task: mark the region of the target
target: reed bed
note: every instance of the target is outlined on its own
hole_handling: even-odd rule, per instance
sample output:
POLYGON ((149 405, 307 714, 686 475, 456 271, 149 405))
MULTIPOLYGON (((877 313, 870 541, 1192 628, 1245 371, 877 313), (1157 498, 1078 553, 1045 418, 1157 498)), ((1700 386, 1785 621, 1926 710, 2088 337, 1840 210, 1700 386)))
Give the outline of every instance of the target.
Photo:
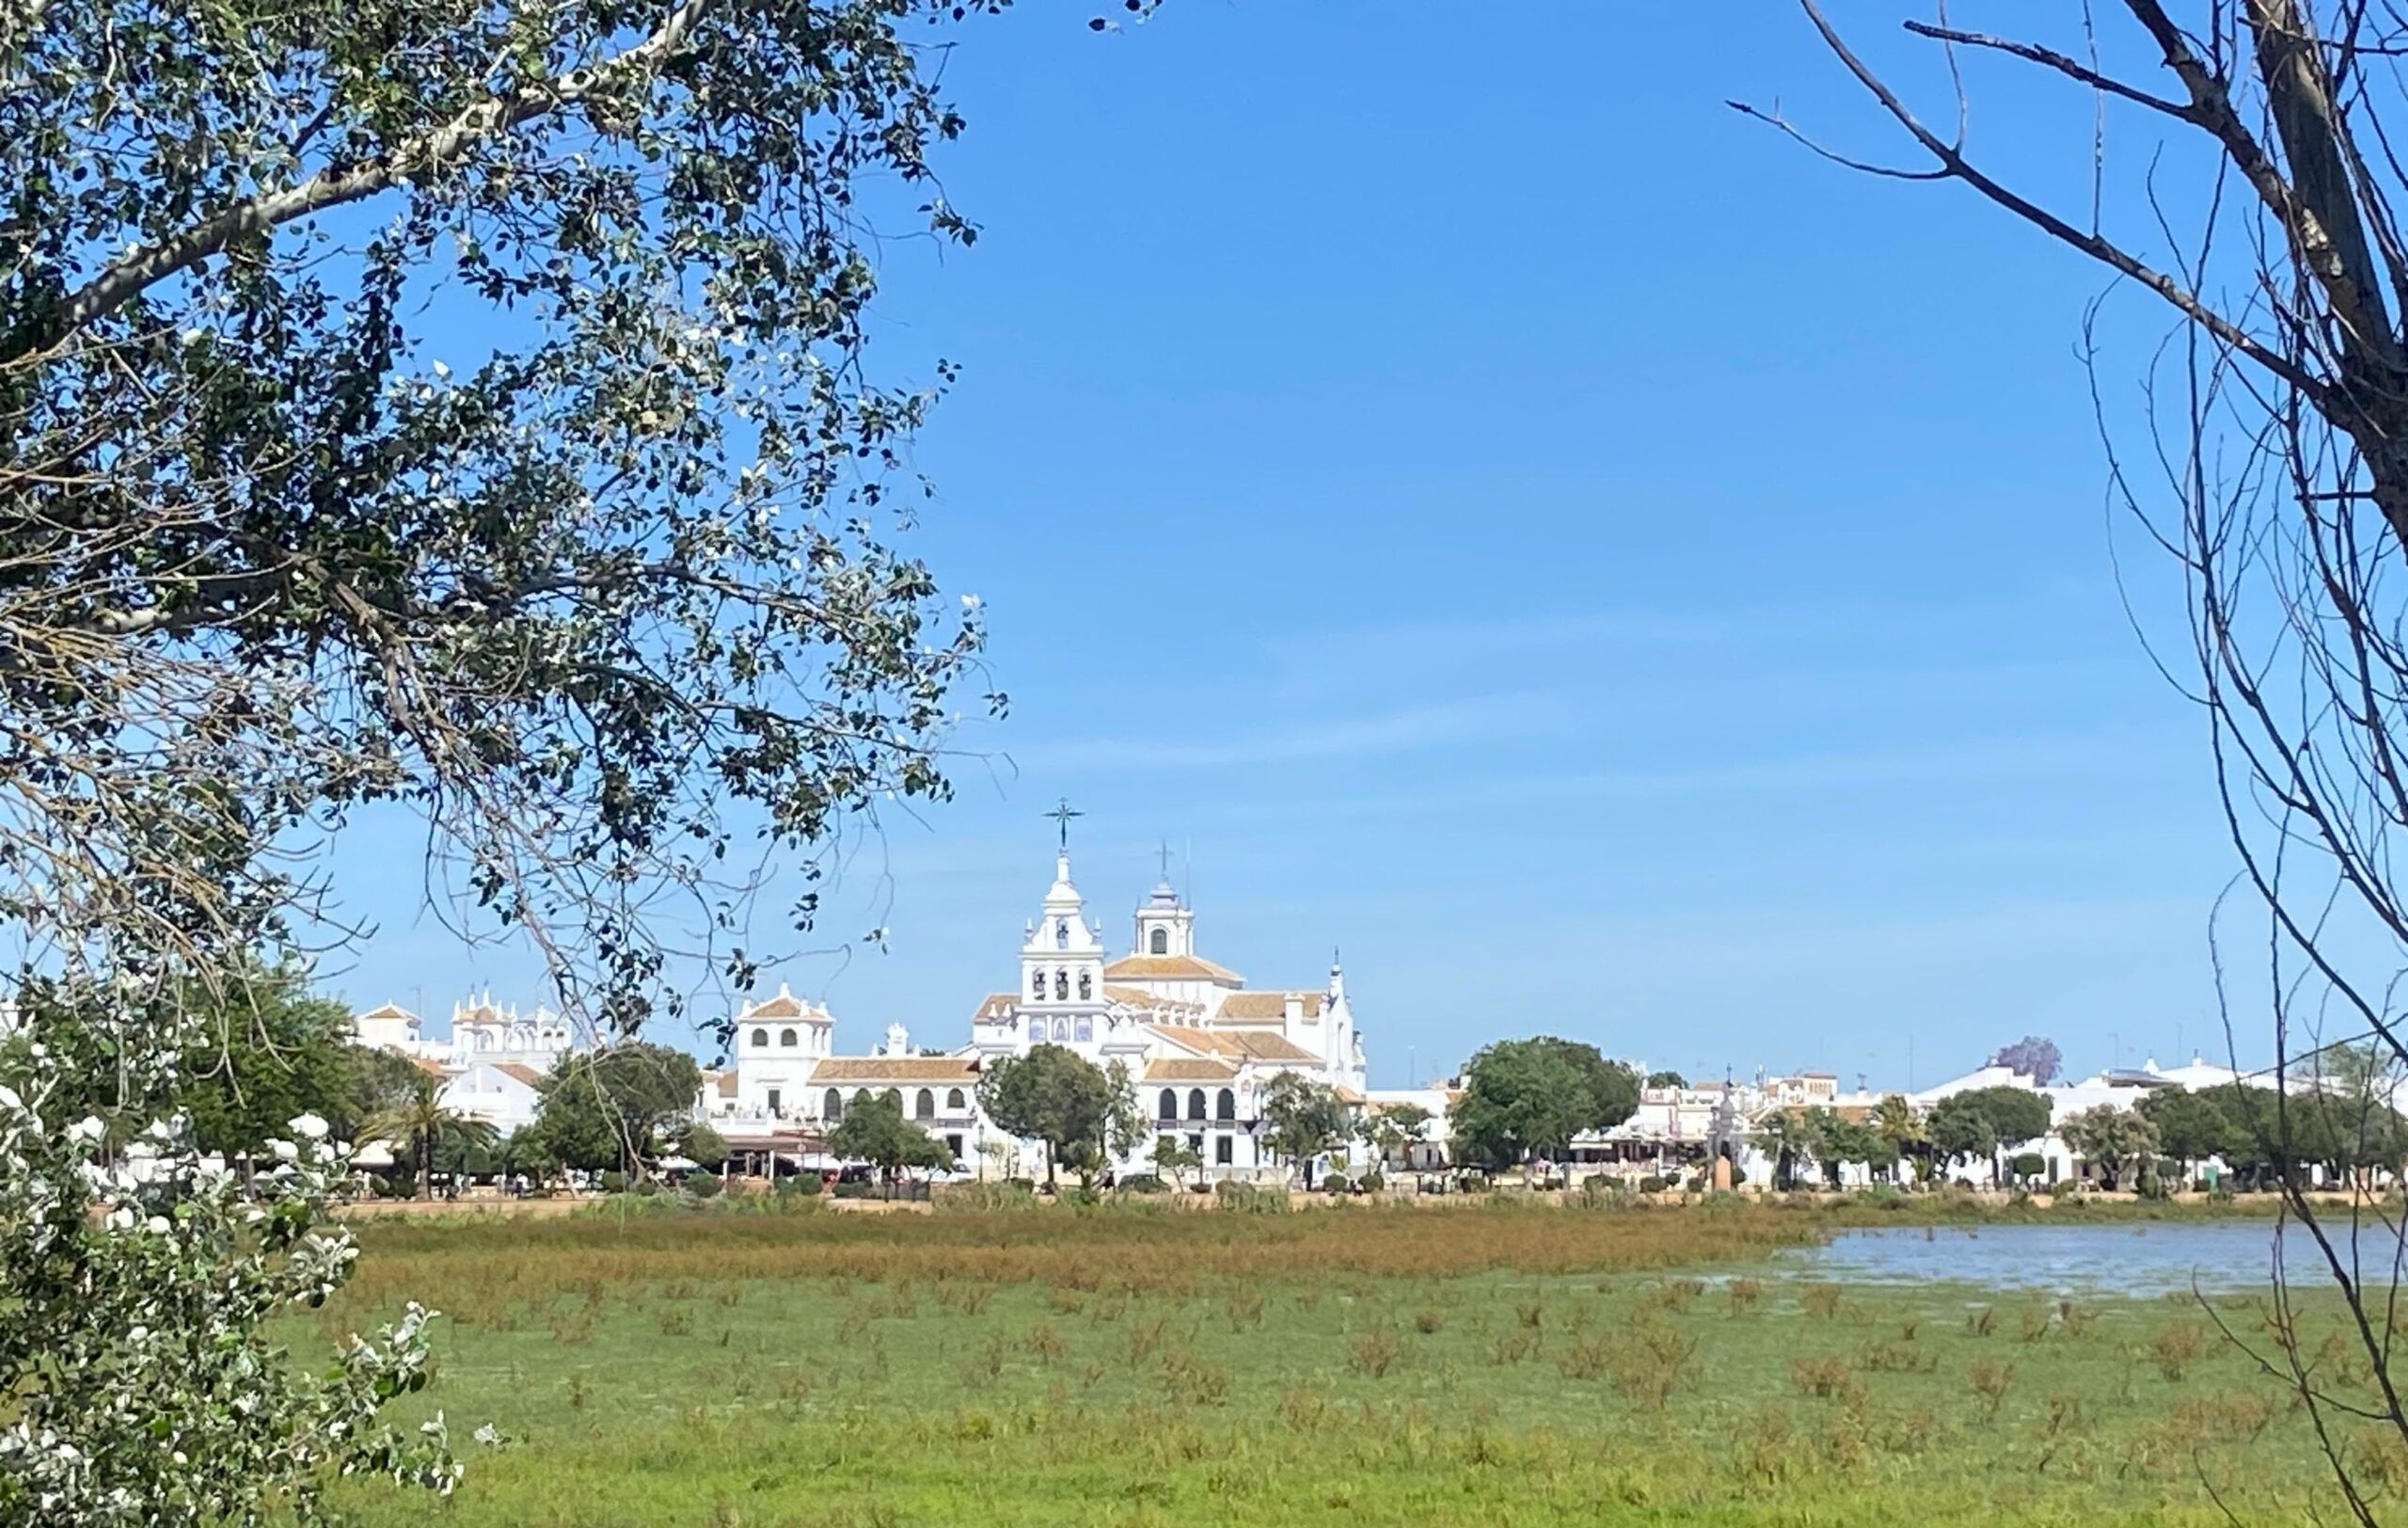
MULTIPOLYGON (((830 1211, 772 1214, 660 1213, 441 1223, 376 1221, 359 1229, 364 1257, 340 1313, 432 1296, 457 1318, 473 1322, 489 1307, 547 1305, 562 1296, 632 1286, 761 1280, 858 1281, 902 1285, 1036 1284, 1078 1292, 1179 1293, 1221 1281, 1272 1282, 1348 1277, 1446 1279, 1500 1269, 1530 1274, 1621 1273, 1722 1263, 1814 1242, 1822 1232, 1812 1218, 1769 1212, 1626 1215, 1553 1208, 1445 1211, 1377 1208, 1285 1216, 1050 1208, 1033 1211, 864 1217, 830 1211)), ((1666 1286, 1693 1296, 1702 1286, 1689 1280, 1666 1286)))

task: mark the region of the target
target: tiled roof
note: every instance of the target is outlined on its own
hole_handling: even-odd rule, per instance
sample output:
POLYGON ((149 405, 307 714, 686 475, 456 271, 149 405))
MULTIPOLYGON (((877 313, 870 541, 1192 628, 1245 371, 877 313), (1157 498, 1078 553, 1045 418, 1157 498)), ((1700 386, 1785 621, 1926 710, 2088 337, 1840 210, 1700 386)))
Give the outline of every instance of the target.
POLYGON ((1256 991, 1233 993, 1223 1001, 1216 1017, 1230 1020, 1279 1020, 1285 1017, 1287 1002, 1291 995, 1299 998, 1301 1014, 1307 1019, 1318 1019, 1322 1011, 1323 995, 1317 992, 1256 991))
POLYGON ((1366 1102, 1363 1094, 1351 1087, 1340 1085, 1334 1089, 1334 1092, 1339 1101, 1350 1106, 1361 1106, 1366 1102))
POLYGON ((1186 1081, 1223 1081, 1234 1078, 1238 1070, 1228 1062, 1211 1059, 1168 1058, 1152 1060, 1148 1065, 1141 1080, 1149 1083, 1186 1081))
POLYGON ((494 1062, 494 1069, 531 1088, 540 1084, 543 1074, 534 1069, 518 1062, 494 1062))
POLYGON ((1177 1025, 1152 1025, 1153 1031, 1190 1049, 1219 1056, 1274 1061, 1316 1061, 1320 1058, 1278 1035, 1235 1030, 1227 1031, 1177 1025))
POLYGON ((812 1083, 856 1081, 929 1081, 970 1082, 977 1080, 977 1064, 973 1058, 958 1057, 879 1057, 851 1058, 838 1057, 822 1059, 810 1074, 812 1083))
POLYGON ((356 1016, 361 1019, 398 1018, 416 1019, 417 1015, 390 1001, 356 1016))
POLYGON ((1107 984, 1101 988, 1104 998, 1128 1006, 1162 1011, 1201 1015, 1201 1005, 1157 995, 1143 989, 1107 984))
POLYGON ((749 1006, 739 1017, 739 1022, 754 1019, 773 1019, 799 1018, 806 1016, 808 1010, 802 1001, 782 988, 777 995, 749 1006))
POLYGON ((1017 993, 1011 992, 991 993, 983 1000, 974 1014, 974 1023, 988 1021, 1000 1017, 1008 1011, 1019 1000, 1017 993))
POLYGON ((423 1057, 412 1057, 412 1061, 421 1070, 430 1075, 441 1079, 453 1074, 442 1064, 429 1058, 423 1057))
POLYGON ((1129 955, 1104 966, 1104 975, 1108 978, 1171 979, 1203 979, 1234 985, 1242 983, 1244 979, 1234 972, 1214 963, 1193 956, 1166 956, 1129 955))

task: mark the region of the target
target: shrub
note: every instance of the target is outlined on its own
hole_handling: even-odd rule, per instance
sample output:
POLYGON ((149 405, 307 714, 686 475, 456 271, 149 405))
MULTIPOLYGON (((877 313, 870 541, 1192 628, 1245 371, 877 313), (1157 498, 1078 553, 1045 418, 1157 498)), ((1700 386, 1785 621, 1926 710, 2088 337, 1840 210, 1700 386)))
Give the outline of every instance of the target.
POLYGON ((700 1199, 710 1199, 720 1194, 723 1186, 718 1175, 705 1170, 698 1168, 685 1174, 682 1186, 686 1191, 700 1199))
POLYGON ((1981 1403, 1986 1418, 1995 1419, 2013 1382, 2016 1373, 2015 1365, 1984 1360, 1975 1361, 1969 1370, 1969 1385, 1981 1403))
POLYGON ((805 1173, 784 1177, 778 1180, 775 1190, 781 1195, 808 1197, 818 1195, 822 1189, 822 1180, 817 1173, 805 1173))
POLYGON ((1640 1176, 1638 1186, 1640 1192, 1650 1194, 1660 1194, 1672 1185, 1672 1180, 1654 1174, 1640 1176))
POLYGON ((1790 1363, 1790 1376, 1793 1386, 1800 1395, 1823 1399, 1834 1398, 1849 1388, 1853 1374, 1845 1360, 1835 1355, 1818 1355, 1795 1357, 1790 1363))
POLYGON ((1395 1332, 1384 1328, 1367 1330, 1356 1335, 1350 1345, 1349 1367, 1358 1373, 1375 1378, 1385 1377, 1402 1355, 1402 1345, 1395 1332))
POLYGON ((1357 1186, 1363 1193, 1375 1193, 1385 1189, 1385 1175, 1375 1170, 1365 1173, 1358 1181, 1357 1186))
POLYGON ((2036 1182, 2045 1176, 2047 1170, 2046 1156, 2036 1153, 2021 1153, 2010 1158, 2009 1169, 2012 1175, 2021 1180, 2036 1182))
POLYGON ((1122 1191, 1133 1194, 1156 1195, 1169 1192, 1169 1186, 1159 1176, 1151 1174, 1135 1174, 1119 1181, 1118 1186, 1122 1191))
POLYGON ((1325 1179, 1322 1186, 1323 1191, 1332 1195, 1339 1195, 1350 1192, 1353 1186, 1348 1178, 1341 1173, 1332 1172, 1325 1179))
POLYGON ((627 1185, 626 1175, 621 1171, 613 1170, 604 1171, 598 1175, 597 1186, 604 1193, 618 1193, 626 1191, 627 1185))
POLYGON ((2204 1332, 2196 1323, 2179 1322, 2161 1327, 2147 1341, 2147 1354, 2168 1382, 2178 1382, 2184 1378, 2191 1365, 2196 1361, 2204 1345, 2204 1332))
POLYGON ((650 1178, 645 1178, 635 1182, 634 1190, 639 1196, 647 1198, 656 1196, 661 1192, 661 1186, 657 1181, 650 1178))
POLYGON ((876 1186, 866 1180, 839 1181, 832 1188, 833 1197, 847 1200, 872 1198, 876 1192, 876 1186))

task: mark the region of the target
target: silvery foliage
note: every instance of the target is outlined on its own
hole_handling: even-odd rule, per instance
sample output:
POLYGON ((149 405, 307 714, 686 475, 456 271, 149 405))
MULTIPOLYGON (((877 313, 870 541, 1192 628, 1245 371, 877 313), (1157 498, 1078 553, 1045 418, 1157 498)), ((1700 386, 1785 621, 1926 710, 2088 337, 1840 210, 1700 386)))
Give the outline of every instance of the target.
POLYGON ((941 601, 932 574, 894 544, 908 526, 909 439, 942 385, 881 386, 863 363, 882 218, 965 244, 974 231, 934 188, 927 152, 963 126, 934 87, 943 26, 1003 0, 0 0, 0 940, 30 956, 17 981, 25 1034, 3 1046, 0 1388, 20 1420, 4 1478, 52 1520, 243 1520, 347 1469, 440 1486, 452 1477, 435 1448, 371 1431, 375 1406, 424 1376, 423 1313, 347 1353, 332 1375, 288 1375, 259 1333, 272 1313, 331 1290, 352 1254, 318 1214, 336 1158, 302 1132, 255 1203, 198 1161, 171 1120, 141 1181, 93 1174, 103 1149, 52 1114, 68 1080, 113 1078, 121 1108, 165 1095, 194 1021, 158 994, 205 989, 265 951, 339 944, 345 931, 311 921, 333 838, 363 809, 410 809, 428 826, 429 882, 464 932, 513 932, 541 949, 565 1008, 612 1035, 674 1006, 663 917, 739 985, 752 979, 748 901, 772 860, 804 887, 791 913, 808 924, 816 856, 854 815, 947 790, 938 756, 981 641, 975 598, 941 601), (50 980, 74 999, 28 1002, 50 980))
MULTIPOLYGON (((319 1488, 329 1474, 371 1473, 447 1492, 459 1475, 440 1416, 405 1434, 377 1421, 386 1402, 426 1382, 430 1312, 416 1305, 372 1337, 352 1336, 329 1367, 302 1367, 262 1334, 270 1318, 324 1301, 342 1281, 357 1251, 348 1233, 323 1222, 326 1197, 350 1178, 349 1152, 315 1116, 300 1116, 249 1184, 197 1148, 182 1120, 153 1120, 103 1160, 110 1127, 98 1118, 59 1119, 58 1107, 80 1096, 77 1048, 54 1049, 38 1023, 13 1040, 8 1084, 0 1084, 0 1392, 16 1397, 15 1415, 0 1434, 0 1520, 93 1524, 320 1520, 319 1488)), ((166 1051, 147 1045, 127 1055, 153 1087, 171 1083, 166 1051)))

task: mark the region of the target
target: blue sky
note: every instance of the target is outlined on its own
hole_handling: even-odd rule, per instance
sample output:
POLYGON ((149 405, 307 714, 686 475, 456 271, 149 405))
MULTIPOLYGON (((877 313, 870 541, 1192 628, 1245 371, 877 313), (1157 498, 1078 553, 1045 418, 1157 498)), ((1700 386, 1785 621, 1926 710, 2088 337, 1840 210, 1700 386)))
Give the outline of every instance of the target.
MULTIPOLYGON (((1050 878, 1051 803, 1071 798, 1079 882, 1116 944, 1165 837, 1189 860, 1202 948, 1263 985, 1318 983, 1340 946, 1380 1086, 1450 1067, 1486 1040, 1544 1029, 1692 1073, 1812 1067, 1928 1085, 2026 1031, 2054 1035, 2078 1069, 2220 1045, 2206 952, 2210 907, 2231 871, 2207 773, 2204 720, 2152 670, 2116 589, 2117 556, 2143 630, 2179 642, 2178 583, 2111 511, 2077 331, 2101 274, 1955 190, 1850 176, 1726 109, 1726 96, 1770 102, 1866 151, 1893 145, 1786 8, 1177 0, 1151 24, 1099 38, 1079 7, 1038 3, 960 29, 946 77, 972 127, 943 161, 947 194, 986 230, 968 252, 900 239, 889 250, 878 348, 891 375, 926 376, 940 355, 966 368, 918 449, 941 490, 913 542, 950 590, 982 596, 1010 717, 959 734, 958 800, 855 843, 812 955, 778 974, 837 1010, 840 1044, 865 1044, 898 1019, 925 1044, 958 1041, 980 994, 1011 983, 1020 929, 1050 878)), ((381 931, 335 984, 361 1003, 397 997, 440 1013, 470 984, 536 997, 535 963, 521 950, 464 951, 353 855, 345 899, 381 931)), ((1994 72, 1976 75, 1975 143, 2051 194, 2084 200, 2089 103, 1994 72)), ((2110 382, 2164 321, 2130 293, 2109 304, 2110 382)), ((1869 52, 1929 83, 1911 55, 1868 36, 1869 52)))

